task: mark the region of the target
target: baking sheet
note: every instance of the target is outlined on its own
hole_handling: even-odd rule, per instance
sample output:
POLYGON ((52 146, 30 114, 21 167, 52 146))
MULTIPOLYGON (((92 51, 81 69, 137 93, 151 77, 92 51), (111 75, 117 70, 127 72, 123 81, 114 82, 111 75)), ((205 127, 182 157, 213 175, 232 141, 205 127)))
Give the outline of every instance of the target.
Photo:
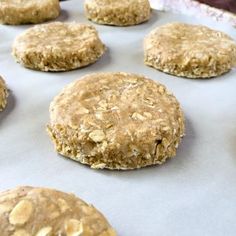
MULTIPOLYGON (((215 8, 203 3, 201 3, 195 0, 152 0, 152 4, 153 8, 160 10, 164 10, 183 14, 200 18, 202 17, 204 18, 206 17, 214 19, 214 20, 230 24, 235 27, 236 27, 236 14, 221 9, 215 8)), ((228 3, 233 1, 229 0, 228 3)), ((219 1, 214 1, 217 2, 221 2, 219 1)))
MULTIPOLYGON (((31 26, 0 26, 0 73, 6 80, 11 91, 6 110, 0 114, 0 189, 3 190, 20 185, 42 186, 55 188, 68 192, 73 192, 88 202, 93 204, 105 214, 120 236, 152 236, 165 235, 194 236, 202 235, 227 236, 236 235, 236 183, 236 94, 236 70, 218 78, 203 80, 194 80, 174 77, 157 71, 144 65, 142 43, 144 37, 152 28, 165 23, 175 21, 204 24, 226 32, 236 39, 236 31, 229 26, 205 19, 196 19, 174 14, 154 11, 151 20, 147 23, 131 27, 113 27, 96 25, 102 39, 109 49, 103 57, 96 63, 88 67, 70 72, 58 73, 51 73, 39 72, 26 69, 15 63, 11 55, 11 47, 14 37, 31 26), (50 140, 45 131, 45 127, 49 119, 48 107, 51 100, 65 85, 86 74, 100 71, 120 71, 140 73, 164 84, 175 94, 181 104, 186 116, 186 136, 179 147, 176 158, 172 159, 162 166, 150 167, 135 171, 117 171, 93 170, 85 166, 69 160, 57 155, 50 140)), ((63 11, 58 20, 65 21, 73 21, 88 22, 83 15, 82 1, 71 0, 61 3, 63 11)))

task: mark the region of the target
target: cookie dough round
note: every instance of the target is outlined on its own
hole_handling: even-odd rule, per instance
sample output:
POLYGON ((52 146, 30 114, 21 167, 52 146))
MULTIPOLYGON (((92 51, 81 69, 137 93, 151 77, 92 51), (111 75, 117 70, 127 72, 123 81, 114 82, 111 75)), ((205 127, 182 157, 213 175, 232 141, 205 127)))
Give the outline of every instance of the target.
POLYGON ((32 23, 39 23, 52 19, 54 19, 59 16, 60 12, 60 9, 59 0, 5 0, 1 0, 0 3, 0 23, 5 24, 9 24, 14 25, 32 23))
POLYGON ((95 23, 111 25, 123 26, 134 25, 139 24, 148 20, 149 20, 151 13, 151 9, 150 4, 148 0, 118 0, 120 1, 114 0, 85 0, 85 12, 88 19, 94 21, 95 23))
POLYGON ((64 193, 56 190, 43 188, 23 187, 20 187, 0 193, 0 228, 1 236, 48 236, 52 235, 57 236, 61 235, 72 236, 80 235, 103 236, 116 236, 116 234, 102 214, 92 206, 87 204, 82 200, 71 194, 64 193))
POLYGON ((48 24, 39 25, 32 27, 16 38, 13 44, 13 54, 17 62, 28 68, 44 71, 67 71, 85 66, 95 62, 102 56, 105 50, 105 46, 101 41, 96 30, 93 26, 85 24, 53 22, 48 24))
POLYGON ((7 102, 8 92, 5 82, 0 75, 0 111, 2 111, 6 106, 7 102))
POLYGON ((182 23, 170 23, 154 29, 144 40, 144 60, 145 64, 167 73, 179 76, 191 78, 208 78, 218 76, 229 71, 233 67, 236 65, 236 44, 229 36, 224 33, 199 25, 193 25, 182 23))
POLYGON ((178 102, 174 96, 162 85, 140 75, 123 73, 96 73, 84 77, 66 86, 59 95, 55 97, 50 106, 50 123, 48 126, 48 131, 55 145, 57 152, 76 161, 89 165, 93 168, 124 169, 134 169, 156 164, 162 164, 167 158, 175 156, 177 148, 184 133, 184 119, 182 111, 178 102))

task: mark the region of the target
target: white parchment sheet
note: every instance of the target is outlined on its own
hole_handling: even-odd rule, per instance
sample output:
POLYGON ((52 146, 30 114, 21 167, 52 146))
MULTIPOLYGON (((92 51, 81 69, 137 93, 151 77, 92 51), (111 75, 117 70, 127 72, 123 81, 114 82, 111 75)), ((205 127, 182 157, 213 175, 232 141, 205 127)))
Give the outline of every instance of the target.
MULTIPOLYGON (((29 70, 15 63, 11 55, 11 46, 15 37, 31 26, 0 26, 0 73, 5 79, 10 90, 7 109, 0 114, 0 189, 3 190, 20 185, 28 185, 49 187, 68 192, 73 192, 83 199, 95 205, 109 220, 120 236, 224 236, 236 236, 236 230, 236 77, 236 70, 218 78, 202 80, 185 79, 167 75, 145 66, 143 62, 143 38, 152 29, 167 22, 178 21, 207 25, 226 32, 236 39, 236 30, 230 27, 210 20, 189 18, 184 16, 154 11, 151 20, 147 23, 131 27, 116 27, 95 25, 108 49, 106 53, 97 63, 82 69, 61 73, 48 73, 29 70), (88 73, 103 71, 119 71, 140 73, 164 84, 174 93, 182 105, 186 118, 186 135, 179 148, 176 157, 161 166, 157 166, 134 171, 115 171, 93 170, 85 166, 57 155, 45 130, 45 126, 49 120, 48 110, 50 101, 58 94, 65 85, 88 73)), ((73 21, 88 22, 85 18, 83 12, 82 1, 70 0, 61 3, 63 11, 58 20, 63 21, 73 21)))

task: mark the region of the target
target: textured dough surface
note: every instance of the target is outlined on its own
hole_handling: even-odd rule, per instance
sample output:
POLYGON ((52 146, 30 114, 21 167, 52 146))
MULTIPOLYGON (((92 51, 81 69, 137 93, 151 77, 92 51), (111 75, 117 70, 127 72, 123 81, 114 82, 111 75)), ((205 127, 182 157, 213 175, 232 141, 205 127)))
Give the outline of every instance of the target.
POLYGON ((66 71, 86 66, 98 60, 103 54, 105 50, 105 47, 99 38, 97 31, 93 26, 85 24, 53 22, 48 24, 38 25, 27 30, 16 38, 13 44, 13 54, 17 62, 28 68, 45 71, 66 71))
POLYGON ((193 78, 206 78, 218 76, 229 71, 233 67, 236 65, 236 44, 229 36, 224 33, 199 25, 193 25, 182 23, 170 23, 154 29, 145 39, 144 44, 144 61, 146 65, 153 67, 164 72, 178 76, 193 78))
POLYGON ((89 205, 72 194, 64 193, 56 190, 43 188, 23 187, 20 187, 0 193, 0 228, 1 236, 81 236, 116 236, 116 234, 102 214, 96 210, 93 206, 89 205))
POLYGON ((7 99, 8 93, 7 88, 5 82, 0 75, 0 111, 1 111, 6 107, 7 103, 7 99))
POLYGON ((162 164, 167 158, 175 156, 177 148, 184 133, 184 119, 182 111, 178 102, 174 96, 168 92, 164 86, 140 75, 123 73, 98 73, 85 76, 65 87, 59 95, 55 97, 50 106, 50 117, 51 121, 48 127, 48 131, 55 145, 57 152, 65 156, 95 168, 122 169, 133 169, 155 164, 162 164))
POLYGON ((122 26, 134 25, 139 24, 146 21, 150 19, 151 13, 151 9, 150 4, 148 0, 118 0, 120 1, 114 0, 85 0, 85 11, 87 18, 97 23, 102 24, 122 26))
POLYGON ((10 24, 14 25, 32 23, 39 23, 52 19, 54 19, 59 16, 60 12, 60 8, 59 1, 57 0, 5 0, 1 0, 0 3, 0 23, 5 24, 10 24))

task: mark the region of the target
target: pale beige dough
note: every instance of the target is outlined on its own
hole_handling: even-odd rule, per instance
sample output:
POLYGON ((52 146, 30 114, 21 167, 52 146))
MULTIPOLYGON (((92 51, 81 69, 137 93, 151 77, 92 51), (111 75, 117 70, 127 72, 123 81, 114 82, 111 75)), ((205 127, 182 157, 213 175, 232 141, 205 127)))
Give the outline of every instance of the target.
POLYGON ((177 100, 164 86, 141 75, 122 73, 97 73, 88 75, 68 85, 55 97, 50 106, 50 123, 48 126, 48 131, 58 153, 72 159, 91 166, 93 168, 124 169, 134 169, 156 164, 162 164, 167 158, 174 157, 178 146, 184 133, 184 118, 183 113, 177 100))
POLYGON ((44 188, 24 187, 20 187, 0 193, 0 228, 1 236, 115 236, 117 235, 103 215, 91 205, 89 205, 74 195, 61 192, 56 190, 44 188))
POLYGON ((8 92, 5 82, 1 76, 0 77, 0 111, 1 111, 6 107, 7 103, 8 92))
POLYGON ((43 22, 52 19, 54 19, 59 16, 60 12, 60 9, 59 0, 1 0, 0 3, 0 23, 5 24, 17 25, 20 24, 34 23, 34 24, 43 22))
POLYGON ((148 0, 118 0, 120 1, 114 0, 85 0, 85 11, 87 18, 97 23, 102 24, 122 26, 134 25, 139 24, 146 21, 150 19, 151 13, 151 9, 150 4, 148 0))
POLYGON ((13 44, 13 54, 17 62, 18 62, 24 66, 32 69, 46 71, 66 71, 86 66, 98 60, 102 56, 105 51, 105 47, 98 35, 98 33, 94 27, 90 25, 77 23, 68 23, 55 22, 36 26, 35 26, 27 30, 16 38, 13 44))
POLYGON ((152 30, 146 37, 144 41, 144 60, 145 64, 167 73, 179 76, 191 78, 206 78, 218 76, 227 72, 236 65, 236 44, 233 39, 224 33, 209 28, 205 26, 197 25, 192 25, 184 23, 169 23, 152 30))

